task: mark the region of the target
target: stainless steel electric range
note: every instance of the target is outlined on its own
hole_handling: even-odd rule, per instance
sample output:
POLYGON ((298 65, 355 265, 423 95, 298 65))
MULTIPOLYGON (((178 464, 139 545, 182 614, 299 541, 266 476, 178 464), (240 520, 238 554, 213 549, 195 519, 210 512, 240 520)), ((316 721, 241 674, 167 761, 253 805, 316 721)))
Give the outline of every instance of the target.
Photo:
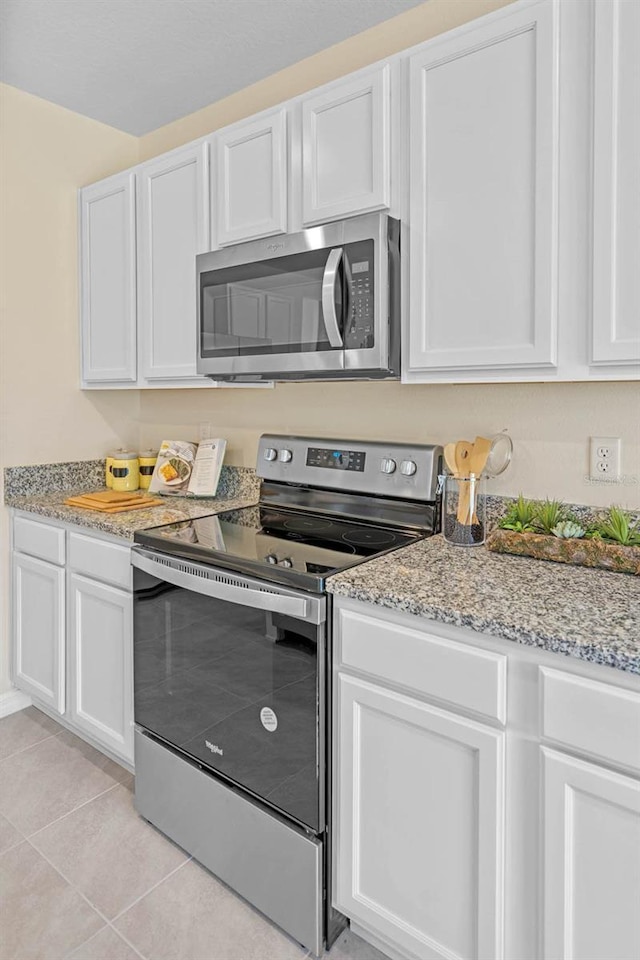
POLYGON ((265 435, 259 441, 257 470, 262 479, 259 505, 140 531, 134 537, 134 649, 136 805, 139 812, 317 956, 341 930, 344 919, 331 908, 330 829, 331 660, 330 599, 325 593, 325 579, 332 574, 432 534, 437 526, 436 489, 442 451, 438 446, 347 441, 265 435))

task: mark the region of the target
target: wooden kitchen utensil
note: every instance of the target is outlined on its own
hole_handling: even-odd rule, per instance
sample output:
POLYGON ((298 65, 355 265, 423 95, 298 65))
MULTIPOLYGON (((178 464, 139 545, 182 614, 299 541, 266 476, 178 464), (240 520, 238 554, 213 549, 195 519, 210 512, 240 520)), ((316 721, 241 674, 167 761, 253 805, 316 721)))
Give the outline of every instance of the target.
POLYGON ((486 463, 492 444, 492 440, 482 437, 476 437, 475 441, 473 445, 470 457, 469 472, 474 474, 479 478, 484 472, 486 463))
MULTIPOLYGON (((483 437, 476 437, 469 458, 469 474, 474 476, 478 480, 483 475, 488 455, 492 445, 492 441, 483 437)), ((471 516, 470 522, 477 525, 478 521, 475 507, 476 501, 475 495, 476 491, 476 485, 469 483, 470 497, 470 502, 468 511, 471 516), (473 495, 470 493, 473 487, 473 495)))
POLYGON ((447 443, 444 448, 444 456, 447 467, 451 474, 456 475, 457 471, 455 452, 456 447, 455 443, 447 443))
POLYGON ((457 517, 458 522, 464 525, 470 524, 469 509, 469 484, 468 479, 470 470, 469 466, 473 449, 473 445, 467 441, 460 440, 455 445, 456 476, 462 481, 459 485, 460 490, 457 517))

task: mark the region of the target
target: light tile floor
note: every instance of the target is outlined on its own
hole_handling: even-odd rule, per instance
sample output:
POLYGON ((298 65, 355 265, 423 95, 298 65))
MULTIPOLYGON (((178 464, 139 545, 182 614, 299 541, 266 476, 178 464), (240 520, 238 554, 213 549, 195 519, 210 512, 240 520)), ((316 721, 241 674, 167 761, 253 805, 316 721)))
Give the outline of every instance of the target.
MULTIPOLYGON (((133 808, 132 775, 31 706, 0 721, 0 960, 265 960, 301 960, 309 954, 140 817, 133 808)), ((347 930, 327 955, 328 960, 385 960, 384 955, 347 930)))

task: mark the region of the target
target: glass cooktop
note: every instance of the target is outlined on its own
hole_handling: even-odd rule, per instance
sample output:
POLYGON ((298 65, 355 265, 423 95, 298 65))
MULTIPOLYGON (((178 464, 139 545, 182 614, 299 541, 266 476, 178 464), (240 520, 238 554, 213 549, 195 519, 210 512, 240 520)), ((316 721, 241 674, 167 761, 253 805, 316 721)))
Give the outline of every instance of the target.
POLYGON ((324 589, 324 578, 372 557, 413 543, 424 536, 386 527, 295 511, 287 511, 257 506, 175 523, 136 532, 134 541, 170 555, 183 557, 319 592, 324 589))

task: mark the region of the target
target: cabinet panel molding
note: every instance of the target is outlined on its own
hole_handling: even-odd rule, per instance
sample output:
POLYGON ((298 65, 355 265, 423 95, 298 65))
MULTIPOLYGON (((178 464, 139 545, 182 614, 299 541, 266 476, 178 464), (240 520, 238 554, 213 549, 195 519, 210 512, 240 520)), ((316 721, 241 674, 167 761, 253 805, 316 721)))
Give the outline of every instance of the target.
POLYGON ((542 747, 541 751, 544 780, 544 960, 632 960, 640 955, 640 829, 640 781, 542 747))
POLYGON ((139 204, 138 230, 139 238, 138 266, 140 278, 139 317, 141 352, 141 376, 148 381, 194 378, 197 383, 196 360, 197 339, 195 326, 196 299, 195 255, 209 248, 208 175, 208 143, 199 142, 142 165, 138 172, 139 204))
POLYGON ((342 80, 302 100, 302 133, 303 223, 308 225, 342 217, 390 207, 390 63, 383 63, 350 79, 342 80))
POLYGON ((559 18, 557 0, 544 0, 536 5, 507 7, 491 17, 490 23, 479 22, 429 42, 410 58, 410 285, 409 370, 552 368, 557 362, 558 268, 559 85, 559 18))
POLYGON ((65 709, 65 572, 63 568, 35 558, 13 553, 13 601, 12 608, 14 651, 15 682, 20 689, 32 695, 58 713, 63 714, 65 709))
POLYGON ((477 712, 502 723, 506 722, 506 656, 472 648, 432 634, 426 629, 410 629, 406 625, 389 623, 352 610, 338 609, 340 665, 374 675, 384 682, 396 683, 424 695, 447 701, 463 709, 477 712))
POLYGON ((215 241, 221 246, 287 232, 287 197, 288 175, 287 146, 287 108, 282 108, 242 122, 216 134, 214 139, 217 158, 215 175, 217 186, 211 193, 216 199, 213 215, 217 225, 215 241))
POLYGON ((74 724, 128 762, 133 762, 133 673, 132 594, 72 573, 69 584, 70 620, 69 644, 70 666, 70 717, 74 724))
POLYGON ((81 297, 82 378, 86 382, 117 381, 135 382, 137 375, 136 328, 136 247, 135 172, 128 171, 80 190, 79 198, 81 232, 80 251, 82 288, 81 297))
POLYGON ((345 674, 338 674, 337 704, 339 733, 337 748, 338 832, 336 861, 338 906, 349 916, 410 955, 431 958, 474 956, 503 958, 504 733, 345 674))
POLYGON ((640 5, 632 0, 601 0, 595 4, 594 144, 592 364, 640 364, 640 194, 640 58, 638 52, 640 40, 640 5))

